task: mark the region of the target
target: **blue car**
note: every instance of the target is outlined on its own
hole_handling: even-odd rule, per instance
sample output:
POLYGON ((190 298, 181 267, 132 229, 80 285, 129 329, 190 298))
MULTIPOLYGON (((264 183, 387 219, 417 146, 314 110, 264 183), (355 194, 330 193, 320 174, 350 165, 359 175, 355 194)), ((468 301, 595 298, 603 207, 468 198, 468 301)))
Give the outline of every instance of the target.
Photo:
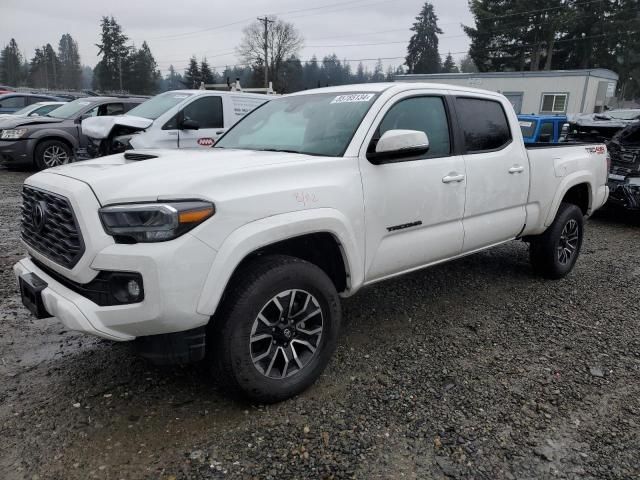
POLYGON ((525 144, 540 143, 557 143, 561 140, 563 126, 568 122, 567 116, 549 115, 524 115, 520 114, 518 117, 525 144))
POLYGON ((67 100, 49 95, 13 92, 0 95, 0 114, 10 114, 15 112, 35 103, 46 101, 65 101, 67 100))

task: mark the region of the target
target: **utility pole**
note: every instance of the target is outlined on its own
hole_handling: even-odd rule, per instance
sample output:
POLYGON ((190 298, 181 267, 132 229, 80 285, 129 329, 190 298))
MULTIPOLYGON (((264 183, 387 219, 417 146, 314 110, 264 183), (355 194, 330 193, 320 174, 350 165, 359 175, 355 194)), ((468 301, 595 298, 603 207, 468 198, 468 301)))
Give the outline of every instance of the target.
POLYGON ((268 88, 268 28, 268 23, 274 23, 274 20, 270 20, 266 15, 263 18, 259 17, 256 19, 264 24, 264 84, 265 88, 268 88))
POLYGON ((120 92, 121 94, 123 90, 122 75, 122 67, 121 56, 119 52, 118 57, 118 61, 119 81, 119 86, 120 92))

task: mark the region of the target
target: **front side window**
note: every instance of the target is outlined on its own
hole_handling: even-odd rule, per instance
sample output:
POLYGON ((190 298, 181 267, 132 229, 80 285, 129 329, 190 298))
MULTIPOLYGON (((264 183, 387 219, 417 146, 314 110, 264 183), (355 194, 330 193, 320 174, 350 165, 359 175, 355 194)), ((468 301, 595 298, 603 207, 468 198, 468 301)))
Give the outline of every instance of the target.
POLYGON ((448 156, 451 150, 450 143, 450 136, 447 115, 443 99, 439 97, 415 97, 402 100, 392 106, 383 119, 370 145, 370 151, 374 151, 376 142, 388 130, 411 130, 422 131, 427 135, 429 142, 429 152, 420 158, 428 158, 448 156))
POLYGON ((124 112, 124 107, 122 103, 113 103, 107 104, 101 106, 98 113, 99 116, 105 116, 122 115, 124 112))
POLYGON ((507 118, 502 105, 497 101, 474 98, 456 98, 457 113, 464 135, 466 149, 467 153, 478 153, 483 151, 496 150, 506 146, 511 140, 511 134, 507 118))
POLYGON ((221 97, 215 96, 209 96, 197 99, 185 107, 183 111, 183 120, 195 120, 201 129, 212 128, 221 128, 224 126, 223 117, 223 109, 221 97))
POLYGON ((567 105, 567 99, 568 95, 563 93, 564 94, 543 94, 542 101, 541 112, 548 113, 565 113, 567 105))
POLYGON ((363 118, 377 98, 377 94, 368 92, 353 93, 324 93, 297 95, 275 99, 254 110, 246 116, 224 135, 214 148, 227 148, 253 150, 284 151, 314 155, 339 157, 343 155, 363 118))

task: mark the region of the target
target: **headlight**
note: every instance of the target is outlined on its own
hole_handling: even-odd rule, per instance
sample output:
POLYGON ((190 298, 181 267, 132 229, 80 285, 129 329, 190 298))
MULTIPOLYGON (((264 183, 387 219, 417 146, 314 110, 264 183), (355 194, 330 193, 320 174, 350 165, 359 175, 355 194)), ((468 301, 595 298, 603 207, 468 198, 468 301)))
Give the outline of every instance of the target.
POLYGON ((23 129, 11 129, 1 130, 0 137, 0 139, 7 140, 19 139, 27 133, 27 129, 25 128, 21 128, 23 129))
POLYGON ((180 201, 168 203, 154 203, 119 205, 105 207, 99 210, 100 217, 106 233, 114 237, 121 243, 150 242, 158 242, 170 240, 176 238, 190 230, 212 216, 216 212, 213 203, 201 201, 180 201))

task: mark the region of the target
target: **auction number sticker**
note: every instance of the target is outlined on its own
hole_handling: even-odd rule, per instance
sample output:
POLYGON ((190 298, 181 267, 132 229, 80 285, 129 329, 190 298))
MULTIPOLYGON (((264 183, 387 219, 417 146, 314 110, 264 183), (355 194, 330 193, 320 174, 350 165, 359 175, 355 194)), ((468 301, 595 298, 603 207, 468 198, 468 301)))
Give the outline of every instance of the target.
POLYGON ((330 103, 333 104, 345 103, 364 102, 369 102, 376 94, 349 94, 347 95, 340 95, 335 97, 330 103))

